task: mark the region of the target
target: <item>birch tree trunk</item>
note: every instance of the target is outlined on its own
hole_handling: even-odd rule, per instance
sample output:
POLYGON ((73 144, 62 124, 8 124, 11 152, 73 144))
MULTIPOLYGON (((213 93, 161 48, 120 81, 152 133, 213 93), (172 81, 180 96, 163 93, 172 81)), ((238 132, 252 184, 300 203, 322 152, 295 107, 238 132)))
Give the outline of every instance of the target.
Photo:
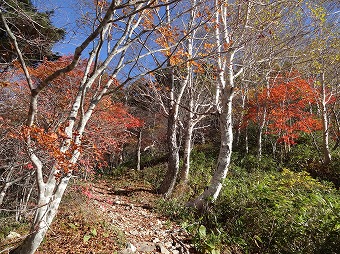
POLYGON ((193 130, 194 126, 191 121, 190 121, 185 132, 185 135, 184 140, 185 138, 184 144, 184 148, 183 167, 181 171, 180 180, 183 183, 187 183, 189 179, 190 165, 190 158, 192 147, 192 140, 193 130))
POLYGON ((7 189, 10 187, 10 184, 6 183, 2 186, 0 193, 0 208, 2 204, 5 196, 6 194, 7 189))
POLYGON ((232 115, 234 92, 234 82, 236 77, 242 73, 242 69, 235 75, 232 67, 235 51, 231 51, 225 58, 226 59, 224 63, 220 62, 221 66, 228 66, 228 69, 224 68, 220 68, 220 73, 218 78, 219 94, 219 103, 217 106, 219 114, 220 136, 221 137, 220 146, 216 169, 212 177, 208 186, 202 194, 193 201, 188 203, 189 206, 192 206, 201 211, 205 211, 209 204, 217 199, 221 191, 223 182, 228 172, 228 168, 230 164, 232 151, 233 139, 233 130, 232 115), (228 79, 224 80, 227 75, 228 79))
POLYGON ((180 176, 180 180, 183 184, 187 183, 189 179, 190 165, 190 157, 193 146, 192 142, 194 129, 197 124, 205 118, 212 107, 210 102, 206 103, 210 98, 208 91, 203 88, 202 90, 198 89, 195 90, 194 87, 196 85, 200 85, 195 83, 192 77, 190 77, 189 84, 189 105, 188 110, 189 110, 184 126, 185 130, 184 139, 184 145, 183 166, 181 170, 180 176), (204 98, 200 95, 204 95, 204 98))
POLYGON ((7 191, 9 187, 25 178, 29 176, 29 174, 27 174, 25 175, 12 180, 11 179, 12 176, 14 171, 14 167, 11 167, 5 178, 5 182, 3 186, 1 187, 0 192, 0 208, 2 204, 7 191))
POLYGON ((266 118, 267 110, 268 109, 264 108, 263 115, 260 123, 258 132, 257 147, 257 156, 258 160, 261 160, 262 154, 262 140, 263 132, 266 122, 266 118))
MULTIPOLYGON (((266 126, 267 122, 267 105, 265 104, 263 105, 259 105, 263 107, 263 113, 262 118, 260 122, 259 130, 258 135, 258 151, 257 156, 259 161, 261 160, 262 156, 262 149, 263 145, 262 144, 263 136, 263 132, 266 126)), ((270 69, 266 74, 266 88, 267 92, 266 94, 266 98, 269 98, 270 96, 270 81, 269 79, 271 71, 270 69)))
POLYGON ((159 193, 163 194, 167 198, 171 195, 174 189, 176 183, 177 177, 179 170, 179 152, 180 146, 179 146, 177 137, 178 133, 178 123, 179 107, 185 90, 188 82, 187 78, 180 83, 180 90, 176 91, 175 83, 175 79, 174 68, 170 66, 170 99, 169 103, 170 105, 168 115, 168 124, 167 128, 168 146, 168 164, 167 171, 163 180, 158 190, 159 193))
POLYGON ((60 180, 58 185, 56 186, 51 182, 46 185, 43 197, 39 197, 39 201, 34 220, 29 236, 25 238, 24 242, 19 246, 17 248, 10 251, 11 254, 33 254, 37 249, 40 245, 44 238, 48 229, 52 222, 56 214, 63 195, 69 181, 70 177, 65 177, 60 180), (51 196, 50 189, 56 188, 55 192, 51 196))
POLYGON ((141 151, 142 135, 142 130, 143 129, 139 130, 138 135, 138 139, 136 152, 137 162, 136 168, 139 172, 141 169, 141 151))
MULTIPOLYGON (((169 156, 168 161, 168 168, 164 179, 158 191, 167 198, 171 195, 174 189, 179 171, 179 157, 180 145, 177 137, 178 136, 178 131, 180 107, 184 94, 192 80, 192 65, 187 61, 186 68, 187 73, 181 76, 180 72, 175 72, 175 67, 171 66, 171 59, 169 59, 168 65, 170 68, 170 76, 171 80, 170 89, 168 117, 168 127, 167 131, 169 156), (174 83, 176 78, 176 84, 174 83)), ((193 29, 194 23, 196 7, 196 1, 192 0, 191 5, 189 23, 187 29, 188 33, 187 43, 186 51, 190 59, 193 53, 193 40, 197 27, 193 29)), ((171 11, 167 7, 167 17, 168 23, 170 26, 171 20, 170 15, 171 11)), ((185 55, 180 56, 185 59, 185 55)), ((181 69, 181 66, 177 67, 181 69)))
POLYGON ((179 147, 177 141, 177 127, 178 129, 177 120, 177 116, 174 108, 169 112, 168 121, 168 150, 169 154, 167 171, 163 181, 158 191, 162 194, 167 198, 171 195, 174 189, 176 183, 177 177, 179 170, 179 147))
POLYGON ((222 96, 222 102, 224 102, 219 119, 220 123, 220 130, 221 140, 219 153, 217 162, 217 166, 215 171, 208 186, 202 194, 192 202, 189 203, 189 205, 194 207, 201 211, 206 209, 209 204, 215 200, 219 195, 222 188, 223 181, 226 177, 230 163, 232 151, 233 136, 232 123, 232 102, 234 95, 233 88, 228 88, 230 89, 223 90, 222 96))
MULTIPOLYGON (((188 203, 189 206, 193 206, 200 211, 204 211, 210 204, 216 200, 220 193, 224 179, 226 178, 231 159, 233 140, 233 127, 232 118, 233 100, 235 93, 235 81, 238 76, 242 74, 244 70, 242 66, 235 74, 236 65, 235 67, 234 58, 236 53, 244 47, 240 45, 231 47, 227 50, 225 45, 229 45, 233 44, 232 39, 232 33, 231 28, 228 23, 228 0, 222 3, 218 0, 215 0, 215 37, 217 53, 216 59, 218 71, 216 81, 215 100, 217 112, 219 113, 220 137, 220 149, 217 161, 217 166, 208 186, 201 195, 194 200, 188 203)), ((244 32, 248 24, 252 3, 245 3, 245 13, 243 31, 244 32)), ((243 34, 241 33, 239 38, 241 42, 243 34)))
POLYGON ((326 90, 324 73, 322 73, 321 87, 322 91, 321 108, 322 112, 322 116, 323 136, 323 146, 322 144, 323 150, 323 161, 324 165, 328 165, 331 161, 331 155, 329 145, 329 129, 328 116, 327 105, 326 90))
MULTIPOLYGON (((237 124, 237 130, 236 134, 235 141, 236 146, 239 146, 240 142, 241 134, 241 128, 243 123, 245 119, 245 113, 246 103, 248 91, 248 86, 246 85, 242 87, 241 88, 241 99, 242 103, 241 104, 241 114, 237 124)), ((247 148, 246 149, 247 151, 247 148)))

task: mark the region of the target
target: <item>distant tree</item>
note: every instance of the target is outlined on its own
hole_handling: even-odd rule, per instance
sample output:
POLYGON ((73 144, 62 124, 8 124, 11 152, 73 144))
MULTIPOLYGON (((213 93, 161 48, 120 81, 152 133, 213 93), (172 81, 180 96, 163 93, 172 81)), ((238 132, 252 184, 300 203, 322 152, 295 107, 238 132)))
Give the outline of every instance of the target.
POLYGON ((220 130, 220 150, 217 162, 217 166, 208 186, 201 195, 188 204, 201 210, 205 208, 218 197, 223 185, 223 181, 228 173, 228 169, 230 164, 234 137, 233 135, 234 121, 233 117, 234 105, 234 100, 239 91, 245 87, 240 85, 243 77, 250 76, 253 83, 257 88, 258 81, 264 79, 268 69, 262 72, 260 67, 253 68, 249 68, 250 63, 256 66, 269 62, 280 53, 292 46, 296 46, 295 42, 299 41, 305 34, 311 31, 307 29, 306 22, 308 18, 303 11, 303 1, 269 1, 266 3, 256 1, 230 0, 216 0, 208 3, 212 6, 211 10, 214 14, 214 19, 207 23, 211 30, 211 33, 215 35, 211 40, 211 46, 214 53, 210 59, 216 67, 216 81, 215 100, 216 110, 219 116, 220 130), (252 72, 253 75, 243 74, 245 71, 252 72), (254 74, 254 70, 260 72, 254 74), (259 50, 262 48, 266 50, 259 50))
POLYGON ((183 107, 185 109, 182 123, 184 131, 183 138, 183 165, 180 174, 180 179, 184 184, 188 183, 190 171, 190 161, 191 151, 194 146, 193 138, 195 130, 200 129, 204 129, 208 126, 200 125, 204 119, 208 117, 213 110, 213 82, 214 84, 213 75, 211 72, 211 66, 207 66, 203 63, 196 61, 190 69, 191 73, 186 93, 184 98, 183 107))
POLYGON ((261 124, 262 115, 266 114, 268 128, 266 135, 272 135, 276 138, 276 142, 283 144, 286 149, 284 150, 289 150, 292 145, 296 144, 296 141, 300 133, 310 133, 321 129, 322 125, 320 119, 317 118, 317 115, 310 111, 310 108, 317 104, 316 98, 318 93, 313 86, 313 80, 306 80, 301 78, 298 73, 290 73, 287 77, 275 78, 270 86, 261 90, 261 92, 251 97, 248 103, 248 113, 246 117, 246 122, 256 122, 257 124, 261 124))
MULTIPOLYGON (((55 43, 62 39, 65 33, 64 30, 54 27, 51 21, 51 16, 53 15, 53 11, 49 12, 39 12, 33 5, 31 0, 4 0, 6 1, 1 1, 0 6, 4 16, 8 20, 8 25, 15 36, 16 36, 18 45, 22 50, 23 58, 30 64, 34 64, 43 59, 46 58, 50 60, 57 58, 58 56, 52 52, 52 48, 55 43)), ((0 24, 0 63, 7 63, 18 57, 14 46, 2 22, 0 24)))
MULTIPOLYGON (((154 73, 155 77, 153 82, 150 83, 150 88, 154 91, 150 91, 149 94, 153 94, 156 100, 167 120, 168 167, 163 180, 159 187, 158 191, 168 197, 173 193, 180 167, 180 150, 181 146, 180 133, 182 125, 181 118, 185 109, 185 98, 189 88, 192 84, 194 77, 195 62, 194 59, 199 57, 200 46, 198 46, 201 40, 196 35, 202 26, 202 18, 201 9, 203 5, 197 1, 194 0, 190 1, 183 1, 179 4, 167 7, 165 14, 167 22, 157 29, 157 37, 155 42, 162 47, 162 52, 163 59, 168 59, 166 62, 166 67, 161 69, 154 73)), ((154 55, 155 59, 158 56, 154 55)))
MULTIPOLYGON (((302 67, 315 81, 315 87, 318 92, 317 98, 319 115, 322 120, 322 152, 323 156, 322 160, 324 165, 328 165, 332 161, 331 136, 333 132, 333 138, 339 142, 339 128, 337 114, 339 111, 338 105, 340 89, 339 77, 340 59, 339 51, 340 49, 340 27, 333 24, 339 22, 339 17, 333 14, 339 11, 340 4, 317 5, 314 3, 309 6, 312 16, 312 22, 311 22, 318 32, 317 39, 312 37, 306 47, 309 51, 307 63, 302 67)), ((337 147, 336 143, 333 149, 337 147)))
MULTIPOLYGON (((29 102, 26 123, 22 130, 22 134, 26 142, 26 151, 36 176, 37 206, 30 233, 20 246, 10 252, 12 253, 29 254, 34 253, 42 241, 58 210, 59 205, 70 180, 75 171, 87 144, 87 133, 93 122, 99 122, 95 115, 99 113, 100 119, 104 119, 110 115, 101 114, 100 110, 106 107, 111 107, 115 115, 122 113, 106 98, 134 80, 153 71, 141 64, 143 59, 161 50, 157 47, 150 49, 146 46, 152 39, 152 33, 163 23, 162 19, 151 28, 142 24, 150 18, 150 10, 163 8, 170 3, 154 1, 128 1, 116 2, 96 1, 94 5, 96 14, 92 22, 92 29, 90 33, 75 50, 74 54, 68 62, 38 78, 35 78, 35 69, 29 68, 18 43, 19 36, 12 32, 4 10, 0 9, 0 17, 13 46, 18 56, 18 66, 22 71, 28 95, 29 102), (60 128, 47 130, 39 126, 39 120, 45 106, 42 99, 45 91, 54 98, 60 94, 69 98, 67 102, 69 107, 58 116, 60 128), (63 85, 61 90, 55 93, 49 89, 62 78, 68 79, 68 74, 73 71, 78 72, 78 81, 72 81, 72 86, 63 85), (85 67, 80 71, 75 67, 79 65, 85 67), (88 58, 81 60, 85 53, 88 58), (69 87, 72 91, 66 92, 69 87)), ((135 125, 134 120, 130 124, 135 125)))

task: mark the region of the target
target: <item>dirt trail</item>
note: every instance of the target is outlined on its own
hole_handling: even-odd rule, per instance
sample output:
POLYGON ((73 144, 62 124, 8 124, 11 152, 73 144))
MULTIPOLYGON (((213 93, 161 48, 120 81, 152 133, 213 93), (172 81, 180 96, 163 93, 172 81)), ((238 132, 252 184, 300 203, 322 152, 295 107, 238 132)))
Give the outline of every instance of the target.
MULTIPOLYGON (((154 193, 151 188, 139 182, 130 179, 114 180, 98 180, 94 182, 76 182, 69 187, 60 206, 56 217, 43 242, 36 253, 41 254, 111 254, 146 253, 181 254, 196 253, 190 243, 190 236, 177 224, 155 212, 154 207, 160 196, 154 193)), ((28 227, 23 224, 21 229, 17 228, 20 237, 6 241, 2 247, 10 248, 18 244, 28 233, 28 227)))
POLYGON ((111 222, 125 234, 127 241, 127 248, 119 251, 120 254, 128 253, 194 253, 193 249, 188 242, 189 237, 179 226, 158 214, 153 211, 154 202, 158 197, 151 189, 141 185, 125 186, 118 188, 113 186, 114 183, 107 182, 104 184, 94 184, 91 190, 96 205, 111 218, 111 222))

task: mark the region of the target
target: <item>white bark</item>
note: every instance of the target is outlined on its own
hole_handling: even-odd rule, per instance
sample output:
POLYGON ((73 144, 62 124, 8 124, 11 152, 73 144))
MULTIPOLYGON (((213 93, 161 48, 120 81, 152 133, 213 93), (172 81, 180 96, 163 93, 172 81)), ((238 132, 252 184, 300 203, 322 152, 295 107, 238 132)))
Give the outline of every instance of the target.
POLYGON ((220 128, 221 138, 220 149, 217 163, 217 167, 210 181, 209 185, 202 194, 191 203, 188 204, 195 207, 199 210, 203 210, 212 202, 216 200, 219 195, 222 188, 223 181, 228 173, 228 169, 230 162, 232 151, 233 134, 232 129, 232 102, 234 95, 232 88, 229 89, 225 89, 221 97, 222 98, 221 103, 223 105, 221 114, 220 115, 220 128))
POLYGON ((323 162, 326 166, 327 165, 331 162, 331 155, 329 145, 329 130, 328 115, 327 104, 328 102, 326 96, 326 90, 324 73, 322 73, 322 77, 321 86, 322 92, 321 97, 322 95, 321 104, 322 116, 323 136, 323 162))
POLYGON ((178 118, 180 106, 182 99, 184 93, 188 83, 188 75, 181 83, 180 90, 176 94, 175 81, 174 69, 170 66, 171 70, 170 77, 171 75, 170 106, 168 116, 168 130, 167 134, 168 138, 168 152, 169 150, 168 168, 165 177, 159 189, 160 193, 165 195, 165 197, 169 197, 172 193, 176 182, 179 169, 179 146, 177 137, 178 131, 178 124, 179 118, 178 118))
POLYGON ((172 194, 176 181, 179 169, 179 147, 177 141, 177 131, 178 127, 177 122, 177 118, 172 109, 172 111, 168 112, 170 113, 168 117, 168 149, 169 153, 168 162, 168 166, 166 174, 164 179, 159 189, 159 193, 163 194, 166 198, 170 196, 172 194))
POLYGON ((267 109, 265 107, 263 113, 263 114, 260 122, 258 134, 257 146, 258 146, 257 157, 260 161, 261 160, 262 154, 262 140, 263 132, 266 122, 267 109))
MULTIPOLYGON (((216 97, 215 101, 217 110, 219 114, 220 130, 221 139, 220 148, 216 169, 212 177, 208 186, 200 196, 193 201, 188 203, 189 206, 193 206, 200 210, 205 210, 210 203, 215 201, 219 195, 222 188, 223 182, 228 172, 228 168, 230 163, 232 151, 233 137, 233 127, 232 118, 233 100, 235 92, 235 79, 244 72, 242 67, 238 72, 234 73, 235 66, 234 59, 236 53, 244 47, 241 45, 230 48, 227 52, 222 48, 225 44, 230 45, 232 36, 228 22, 228 16, 227 3, 221 4, 219 0, 215 0, 215 37, 217 48, 217 64, 218 70, 216 88, 216 97)), ((247 11, 244 24, 244 28, 248 24, 248 20, 250 13, 250 2, 247 5, 247 11)), ((242 33, 240 37, 241 39, 243 34, 242 33)))
POLYGON ((190 161, 191 151, 193 146, 192 141, 193 133, 197 124, 201 122, 209 113, 212 107, 211 100, 212 96, 210 96, 209 91, 206 86, 202 86, 202 84, 197 83, 194 77, 191 76, 189 79, 188 95, 189 105, 188 109, 187 116, 184 121, 183 127, 185 128, 184 141, 184 146, 183 167, 181 171, 180 180, 181 182, 186 183, 189 178, 190 165, 190 161))
MULTIPOLYGON (((7 26, 6 29, 16 47, 20 62, 25 74, 28 85, 31 91, 31 100, 27 123, 28 127, 33 127, 37 113, 39 93, 57 77, 74 69, 78 63, 83 51, 87 48, 90 43, 95 42, 95 46, 89 57, 82 81, 80 83, 78 93, 73 101, 73 105, 68 118, 65 131, 67 138, 60 150, 62 153, 71 152, 73 157, 69 160, 70 168, 69 172, 62 172, 61 178, 56 178, 56 174, 60 171, 57 161, 50 171, 46 180, 43 171, 46 166, 42 160, 35 152, 36 148, 31 140, 29 130, 27 139, 28 153, 36 171, 36 180, 38 192, 38 207, 36 211, 30 234, 19 247, 11 251, 11 253, 31 254, 35 252, 43 239, 57 212, 62 197, 72 174, 71 166, 76 163, 80 155, 81 149, 76 148, 73 152, 71 144, 81 146, 81 138, 90 119, 96 107, 102 98, 109 93, 109 90, 118 73, 125 67, 132 63, 136 59, 140 58, 140 55, 130 60, 126 60, 126 52, 138 38, 142 36, 144 32, 142 28, 138 30, 143 17, 143 12, 156 2, 152 1, 143 1, 135 3, 129 2, 123 3, 112 1, 101 21, 93 32, 84 41, 80 46, 76 48, 72 62, 64 68, 56 71, 39 83, 34 87, 27 68, 15 40, 15 37, 7 26), (110 45, 107 57, 103 62, 98 60, 100 50, 103 46, 103 40, 109 37, 107 33, 111 31, 112 24, 116 22, 121 22, 119 33, 120 38, 116 40, 114 45, 110 45), (108 81, 104 84, 99 84, 96 88, 97 90, 90 99, 87 92, 98 78, 107 68, 114 58, 115 60, 113 70, 108 81), (127 14, 113 15, 116 11, 120 11, 127 6, 130 8, 127 14), (84 109, 84 102, 86 98, 90 102, 88 108, 84 109)), ((7 23, 1 12, 0 13, 3 23, 7 23)), ((144 58, 149 54, 144 53, 144 58)), ((132 79, 128 75, 127 80, 132 79)))
POLYGON ((63 195, 68 183, 70 176, 61 179, 57 186, 53 186, 53 183, 50 183, 51 186, 46 185, 47 189, 52 189, 52 186, 56 190, 53 195, 48 195, 48 191, 43 197, 39 197, 39 201, 34 220, 31 230, 30 234, 19 247, 11 251, 10 253, 19 254, 33 254, 37 249, 40 245, 56 214, 63 195))
POLYGON ((11 179, 12 175, 14 171, 14 167, 11 167, 9 170, 9 171, 6 176, 4 185, 2 187, 0 193, 0 208, 2 204, 7 191, 9 187, 20 181, 25 178, 29 176, 31 174, 26 174, 22 176, 16 178, 12 180, 11 179))
POLYGON ((181 182, 185 183, 187 182, 189 178, 190 166, 190 158, 192 147, 192 139, 193 131, 194 127, 192 122, 189 122, 187 126, 186 127, 185 135, 184 140, 185 138, 184 145, 184 156, 183 161, 184 159, 183 167, 182 169, 180 178, 181 182))
POLYGON ((139 130, 138 135, 137 147, 136 152, 137 161, 136 170, 141 170, 141 151, 142 135, 142 130, 139 130))
MULTIPOLYGON (((179 154, 180 146, 177 138, 179 121, 180 106, 182 102, 183 97, 192 78, 192 68, 190 63, 188 62, 186 66, 187 74, 182 78, 180 74, 175 77, 174 67, 172 67, 169 60, 170 76, 171 80, 170 89, 170 98, 168 114, 168 130, 167 134, 168 140, 168 148, 169 154, 167 171, 164 179, 159 189, 160 193, 165 195, 165 197, 169 197, 172 193, 174 189, 179 171, 179 154), (180 80, 179 84, 175 84, 175 78, 180 80), (180 88, 176 88, 177 85, 180 88)), ((191 58, 193 51, 193 38, 196 30, 193 29, 195 16, 195 9, 196 1, 192 1, 192 6, 190 17, 190 23, 187 30, 190 35, 188 36, 187 51, 189 58, 191 58)), ((170 26, 170 9, 167 10, 168 23, 170 26)))
POLYGON ((7 189, 11 186, 10 185, 9 183, 5 183, 1 190, 0 195, 0 208, 2 204, 5 196, 6 194, 7 189))

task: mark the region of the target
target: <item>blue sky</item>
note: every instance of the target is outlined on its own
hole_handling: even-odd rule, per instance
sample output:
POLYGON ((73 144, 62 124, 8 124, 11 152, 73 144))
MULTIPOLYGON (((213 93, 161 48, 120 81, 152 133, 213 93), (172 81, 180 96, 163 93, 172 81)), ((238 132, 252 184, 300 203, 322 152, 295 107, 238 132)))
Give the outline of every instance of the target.
MULTIPOLYGON (((53 51, 57 52, 61 55, 67 55, 74 54, 76 47, 80 45, 89 34, 92 26, 84 25, 78 22, 82 14, 83 14, 90 10, 93 4, 93 0, 31 0, 32 2, 37 8, 41 12, 54 10, 54 14, 51 19, 54 25, 59 28, 63 28, 66 32, 66 35, 64 40, 58 43, 53 47, 53 51), (85 4, 79 4, 79 2, 88 2, 87 8, 85 4)), ((82 58, 86 58, 91 49, 91 44, 87 49, 86 48, 83 55, 82 53, 82 58)), ((107 52, 103 49, 99 57, 101 59, 105 59, 107 52)), ((118 74, 124 76, 124 69, 118 74)), ((127 68, 128 72, 131 69, 127 68)), ((141 71, 137 71, 138 73, 141 71)))
POLYGON ((56 27, 65 29, 66 33, 65 39, 54 46, 53 50, 60 53, 62 55, 73 54, 76 47, 82 42, 85 37, 79 32, 79 28, 76 21, 80 16, 82 8, 79 3, 79 0, 32 0, 32 3, 41 11, 47 11, 54 10, 54 14, 52 18, 52 22, 56 27))

